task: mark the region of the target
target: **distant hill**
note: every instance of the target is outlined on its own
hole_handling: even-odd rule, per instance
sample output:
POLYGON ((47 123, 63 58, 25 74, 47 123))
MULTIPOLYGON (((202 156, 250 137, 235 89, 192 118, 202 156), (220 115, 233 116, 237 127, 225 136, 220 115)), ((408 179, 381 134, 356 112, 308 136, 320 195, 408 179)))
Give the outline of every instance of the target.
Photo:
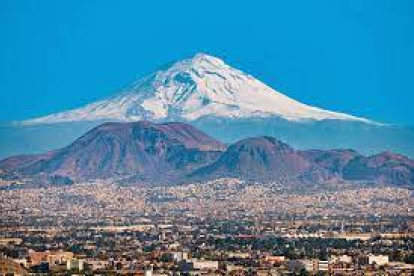
POLYGON ((162 183, 168 185, 226 177, 233 177, 264 182, 269 181, 283 181, 287 183, 323 183, 333 181, 365 181, 375 184, 382 184, 398 186, 414 186, 414 160, 402 155, 386 152, 371 156, 365 156, 354 150, 346 149, 324 150, 297 150, 273 137, 264 136, 248 138, 227 146, 192 126, 184 123, 167 123, 157 124, 145 121, 127 123, 105 123, 91 130, 66 147, 42 154, 15 156, 0 161, 0 176, 4 179, 26 179, 31 178, 46 179, 65 184, 70 184, 72 180, 84 180, 114 178, 125 178, 129 182, 139 181, 141 183, 162 183))

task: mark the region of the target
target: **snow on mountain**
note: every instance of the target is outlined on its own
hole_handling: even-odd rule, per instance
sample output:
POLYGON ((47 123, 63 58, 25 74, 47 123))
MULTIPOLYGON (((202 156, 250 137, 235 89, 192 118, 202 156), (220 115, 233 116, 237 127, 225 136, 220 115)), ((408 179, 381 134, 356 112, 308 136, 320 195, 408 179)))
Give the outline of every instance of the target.
POLYGON ((239 118, 266 117, 277 116, 290 121, 322 120, 329 119, 365 122, 370 123, 371 121, 346 114, 325 110, 304 104, 292 99, 273 89, 251 76, 227 65, 221 59, 204 54, 197 54, 192 58, 176 62, 171 67, 161 70, 141 79, 124 91, 112 97, 92 103, 80 108, 25 121, 26 124, 67 122, 108 120, 117 121, 134 121, 141 120, 164 121, 170 120, 193 121, 203 117, 239 118))

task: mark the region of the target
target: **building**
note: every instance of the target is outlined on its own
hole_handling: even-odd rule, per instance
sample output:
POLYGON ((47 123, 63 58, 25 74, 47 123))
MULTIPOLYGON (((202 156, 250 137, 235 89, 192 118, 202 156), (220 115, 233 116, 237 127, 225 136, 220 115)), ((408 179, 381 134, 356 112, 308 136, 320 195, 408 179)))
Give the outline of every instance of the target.
POLYGON ((43 262, 47 262, 48 263, 50 267, 52 267, 56 265, 64 264, 69 260, 73 258, 73 253, 71 252, 66 252, 62 251, 52 252, 47 251, 43 252, 35 252, 33 251, 29 253, 30 264, 31 266, 36 265, 37 265, 43 262))
POLYGON ((379 265, 380 266, 385 265, 389 263, 389 257, 386 255, 374 255, 370 254, 369 256, 368 254, 368 264, 372 265, 373 264, 379 265))
POLYGON ((52 254, 50 251, 46 258, 47 262, 49 263, 49 267, 54 267, 52 266, 64 264, 66 263, 73 258, 73 253, 71 252, 57 251, 59 252, 53 252, 52 254))
POLYGON ((228 258, 233 258, 244 259, 251 258, 251 254, 250 253, 242 252, 228 252, 227 255, 228 258))
POLYGON ((183 263, 182 267, 184 271, 199 270, 218 270, 219 266, 219 265, 218 261, 201 260, 193 259, 189 259, 191 260, 187 260, 183 263))
POLYGON ((285 256, 266 256, 265 259, 265 261, 269 262, 273 264, 278 263, 282 263, 286 260, 285 256))
POLYGON ((153 276, 153 266, 151 265, 147 267, 144 269, 144 276, 153 276))
POLYGON ((351 264, 353 261, 352 257, 348 255, 341 255, 337 256, 332 256, 330 257, 330 261, 333 263, 340 263, 351 264))
POLYGON ((310 260, 306 259, 303 259, 299 260, 292 260, 288 261, 287 265, 290 270, 292 271, 304 269, 307 271, 316 273, 317 272, 321 271, 322 272, 330 272, 332 267, 333 263, 332 261, 324 261, 316 259, 310 260))
POLYGON ((90 259, 89 258, 86 262, 91 268, 94 271, 99 270, 103 270, 110 266, 110 265, 109 261, 90 259))
POLYGON ((22 243, 22 239, 20 238, 0 238, 0 245, 15 244, 20 244, 22 243))
POLYGON ((171 251, 173 252, 168 252, 164 253, 164 256, 169 260, 177 262, 182 262, 180 261, 187 260, 188 258, 188 252, 184 251, 171 251))
POLYGON ((288 269, 291 271, 298 271, 302 269, 306 269, 305 270, 310 272, 315 270, 315 262, 314 260, 300 259, 298 260, 289 260, 287 264, 288 269))
POLYGON ((29 251, 29 266, 32 266, 37 265, 43 262, 45 262, 47 261, 47 257, 49 253, 50 252, 41 252, 29 251))
POLYGON ((83 271, 84 269, 84 262, 85 261, 73 258, 68 260, 67 261, 66 266, 67 264, 67 270, 74 270, 83 271))
POLYGON ((24 258, 20 258, 22 259, 13 259, 13 261, 17 263, 26 268, 28 267, 27 260, 24 258))
POLYGON ((12 275, 16 276, 29 275, 28 271, 18 263, 17 263, 10 259, 5 258, 1 258, 0 261, 0 276, 12 275))
POLYGON ((331 265, 330 261, 326 261, 316 260, 318 261, 314 261, 314 270, 317 271, 321 271, 326 272, 330 271, 330 263, 331 265))

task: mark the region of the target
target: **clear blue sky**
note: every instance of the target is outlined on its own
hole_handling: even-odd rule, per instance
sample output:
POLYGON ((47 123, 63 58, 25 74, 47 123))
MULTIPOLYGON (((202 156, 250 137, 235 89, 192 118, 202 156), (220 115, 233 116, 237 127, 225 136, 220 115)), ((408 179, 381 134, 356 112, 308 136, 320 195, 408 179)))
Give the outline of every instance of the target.
POLYGON ((385 122, 414 125, 414 0, 313 0, 225 1, 221 0, 195 1, 109 1, 101 0, 41 1, 0 0, 0 121, 25 119, 80 106, 94 100, 113 94, 139 77, 151 72, 166 63, 191 56, 197 52, 205 52, 223 58, 230 64, 251 74, 288 95, 303 102, 325 108, 349 113, 385 122))

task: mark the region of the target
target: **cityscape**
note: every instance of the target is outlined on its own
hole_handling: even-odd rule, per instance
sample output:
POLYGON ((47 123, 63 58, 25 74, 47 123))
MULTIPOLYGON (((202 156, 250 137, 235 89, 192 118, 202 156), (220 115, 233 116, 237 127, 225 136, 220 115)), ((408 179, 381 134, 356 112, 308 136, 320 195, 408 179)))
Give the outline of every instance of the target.
POLYGON ((355 276, 414 276, 414 81, 414 0, 350 0, 168 1, 0 0, 0 276, 355 276))
POLYGON ((270 183, 265 186, 233 179, 220 179, 204 183, 197 183, 174 187, 122 187, 111 181, 97 181, 68 186, 25 189, 2 190, 0 199, 2 236, 0 240, 2 255, 28 269, 23 273, 82 274, 172 275, 180 274, 201 275, 310 275, 316 274, 337 275, 410 275, 414 268, 414 224, 412 207, 414 203, 413 191, 408 189, 384 187, 334 187, 305 192, 290 190, 277 183, 270 183))

